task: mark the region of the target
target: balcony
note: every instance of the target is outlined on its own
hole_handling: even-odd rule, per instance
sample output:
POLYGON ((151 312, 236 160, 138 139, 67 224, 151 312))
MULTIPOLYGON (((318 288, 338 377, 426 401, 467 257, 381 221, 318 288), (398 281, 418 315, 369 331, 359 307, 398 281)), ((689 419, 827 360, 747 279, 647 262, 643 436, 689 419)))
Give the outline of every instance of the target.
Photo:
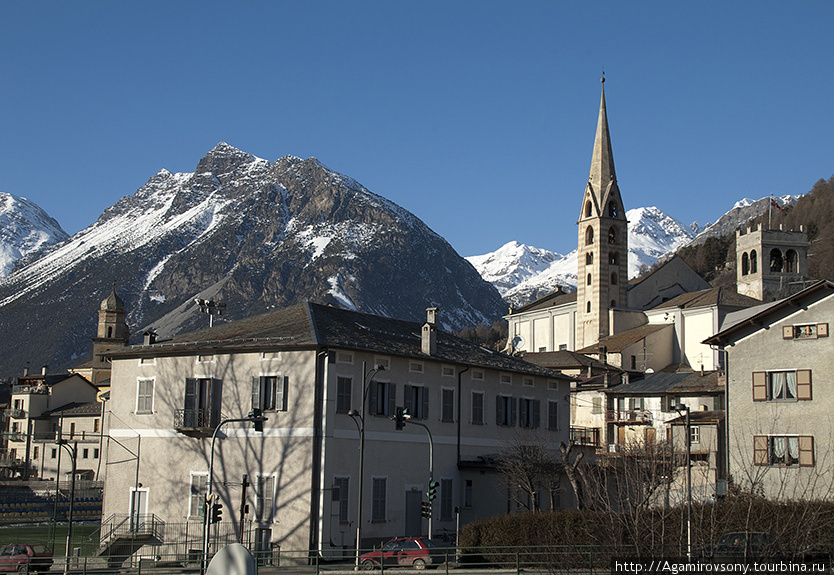
POLYGON ((208 409, 177 409, 174 415, 174 426, 175 430, 185 435, 198 436, 209 436, 213 434, 215 428, 221 419, 219 411, 208 409))
POLYGON ((588 446, 596 448, 600 446, 600 428, 574 427, 570 427, 570 441, 573 445, 582 446, 588 446))
POLYGON ((5 414, 9 417, 13 419, 24 419, 26 416, 26 411, 22 409, 16 408, 10 408, 5 410, 5 414))
POLYGON ((618 424, 637 425, 651 425, 653 422, 653 416, 651 411, 638 409, 636 410, 610 410, 606 412, 606 422, 618 424))
POLYGON ((26 441, 26 434, 21 432, 13 431, 15 432, 10 432, 5 434, 8 441, 21 442, 26 441))
POLYGON ((49 387, 42 383, 36 384, 12 385, 12 394, 26 394, 49 395, 49 387))

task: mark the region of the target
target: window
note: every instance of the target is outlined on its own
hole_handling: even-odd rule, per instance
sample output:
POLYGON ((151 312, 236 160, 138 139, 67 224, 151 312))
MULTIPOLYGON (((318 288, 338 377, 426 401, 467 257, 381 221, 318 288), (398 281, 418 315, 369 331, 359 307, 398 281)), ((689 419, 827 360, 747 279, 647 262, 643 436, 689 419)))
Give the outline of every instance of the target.
POLYGON ((209 363, 214 361, 215 357, 214 355, 198 355, 197 360, 198 363, 209 363))
POLYGON ((429 411, 429 390, 422 386, 418 386, 408 384, 404 386, 404 403, 403 407, 407 409, 413 418, 418 419, 427 419, 429 411))
POLYGON ((609 217, 617 217, 618 212, 616 203, 614 201, 610 201, 608 205, 608 213, 609 217))
POLYGON ((140 365, 154 365, 155 363, 155 358, 153 357, 144 357, 140 359, 140 365))
POLYGON ((453 479, 440 479, 440 520, 449 520, 453 519, 454 512, 453 499, 453 479))
POLYGON ((472 404, 471 423, 480 425, 484 423, 484 393, 473 391, 472 394, 472 404))
POLYGON ((269 375, 265 376, 253 377, 252 384, 252 409, 256 408, 266 411, 287 411, 288 377, 277 375, 269 375))
POLYGON ((618 252, 617 252, 611 251, 613 252, 609 252, 609 264, 612 265, 619 265, 619 256, 618 252))
POLYGON ((611 273, 611 285, 617 285, 618 283, 618 277, 616 273, 614 272, 615 273, 611 273))
POLYGON ((473 370, 472 373, 472 378, 473 380, 482 381, 484 380, 484 372, 480 370, 473 370))
POLYGON ((455 371, 453 367, 445 366, 443 366, 441 372, 442 376, 447 377, 454 377, 455 373, 455 371))
POLYGON ((421 362, 410 362, 409 370, 410 372, 419 373, 423 373, 424 369, 424 364, 421 362))
POLYGON ((75 422, 71 422, 70 425, 70 433, 69 431, 70 438, 73 438, 75 436, 76 428, 76 424, 75 422))
POLYGON ((588 252, 586 255, 586 265, 592 265, 593 263, 593 252, 588 252))
POLYGON ((265 361, 280 360, 280 352, 275 351, 271 352, 261 352, 261 361, 265 361))
POLYGON ((636 355, 632 355, 630 356, 631 370, 636 370, 637 368, 637 359, 636 355))
POLYGON ((608 229, 608 243, 611 244, 616 244, 617 242, 617 232, 616 228, 612 227, 608 229))
POLYGON ((785 371, 753 372, 753 401, 787 401, 812 400, 811 370, 789 370, 785 371))
POLYGON ((185 428, 214 428, 220 420, 221 392, 221 380, 205 377, 203 378, 186 378, 184 407, 181 426, 185 428))
POLYGON ((589 300, 586 305, 586 312, 589 313, 591 312, 591 303, 589 300))
POLYGON ((348 413, 352 406, 352 378, 339 376, 337 379, 336 402, 336 413, 348 413))
MULTIPOLYGON (((558 402, 554 401, 548 401, 548 430, 555 431, 559 430, 558 423, 558 402)), ((601 398, 595 398, 595 401, 599 399, 601 398)))
POLYGON ((98 433, 99 432, 99 428, 100 420, 97 418, 95 418, 93 422, 93 431, 94 433, 98 433))
POLYGON ((82 459, 88 459, 89 457, 89 448, 84 448, 82 451, 82 459))
POLYGON ((586 285, 591 285, 592 283, 592 274, 588 273, 587 276, 586 285))
POLYGON ((540 424, 540 400, 536 400, 528 398, 522 398, 519 402, 519 426, 526 428, 538 428, 540 424))
POLYGON ((52 459, 56 459, 57 457, 57 448, 52 448, 51 451, 51 457, 52 459))
POLYGON ((386 520, 386 500, 387 478, 382 478, 374 477, 372 481, 372 514, 371 521, 376 522, 382 522, 386 520))
POLYGON ((754 465, 766 465, 792 467, 797 466, 814 466, 814 436, 776 435, 753 437, 754 453, 754 465))
POLYGON ((780 250, 775 248, 770 251, 770 271, 775 272, 782 273, 784 264, 782 254, 780 250))
POLYGON ((590 201, 587 201, 585 205, 585 217, 590 217, 592 214, 592 205, 590 201))
POLYGON ((503 373, 499 375, 499 379, 500 383, 505 384, 512 384, 512 375, 503 373))
POLYGON ((339 503, 339 519, 340 523, 349 523, 349 477, 334 477, 333 487, 334 491, 333 500, 339 503))
POLYGON ((154 379, 139 378, 137 382, 137 391, 136 414, 149 414, 153 412, 154 384, 154 379))
POLYGON ((828 337, 828 323, 822 323, 820 324, 803 324, 799 325, 783 326, 783 339, 814 339, 824 337, 828 337))
POLYGON ((516 399, 510 396, 500 395, 496 399, 496 424, 502 426, 515 426, 515 408, 517 403, 516 399))
POLYGON ((742 253, 741 266, 741 270, 742 276, 748 275, 750 272, 750 266, 748 253, 742 253))
POLYGON ((100 455, 99 449, 98 448, 94 448, 93 452, 93 456, 95 459, 99 459, 100 455))
POLYGON ((700 426, 690 426, 690 444, 700 444, 700 426))
POLYGON ((530 377, 524 377, 522 381, 523 386, 533 387, 534 385, 534 378, 530 377))
POLYGON ((371 383, 370 387, 369 400, 370 408, 369 406, 370 414, 388 416, 393 415, 396 411, 396 389, 394 383, 376 381, 371 383))
POLYGON ((757 254, 756 250, 752 250, 750 256, 750 273, 754 274, 757 273, 757 254))
POLYGON ((567 344, 560 344, 559 347, 559 351, 567 350, 567 344))
POLYGON ((594 231, 592 226, 588 226, 586 229, 585 238, 585 244, 588 245, 592 245, 594 242, 594 231))
POLYGON ((592 414, 603 414, 602 401, 602 397, 593 397, 592 400, 592 414))
POLYGON ((190 498, 189 517, 198 517, 200 514, 201 507, 205 502, 205 498, 207 491, 207 482, 208 474, 203 472, 196 473, 192 471, 190 479, 190 498))
POLYGON ((353 354, 349 352, 336 352, 336 363, 347 364, 353 364, 353 354))
POLYGON ((463 507, 469 508, 473 507, 473 480, 469 479, 464 480, 463 501, 463 507))
POLYGON ((442 391, 442 400, 441 421, 454 422, 454 390, 444 388, 442 391))
POLYGON ((275 475, 260 475, 256 476, 255 493, 256 498, 255 513, 256 521, 267 522, 272 521, 274 513, 275 485, 275 475))
POLYGON ((792 249, 788 249, 785 255, 785 272, 790 273, 798 273, 798 259, 797 252, 792 249))
POLYGON ((34 446, 33 449, 33 459, 36 460, 39 458, 39 446, 34 446))

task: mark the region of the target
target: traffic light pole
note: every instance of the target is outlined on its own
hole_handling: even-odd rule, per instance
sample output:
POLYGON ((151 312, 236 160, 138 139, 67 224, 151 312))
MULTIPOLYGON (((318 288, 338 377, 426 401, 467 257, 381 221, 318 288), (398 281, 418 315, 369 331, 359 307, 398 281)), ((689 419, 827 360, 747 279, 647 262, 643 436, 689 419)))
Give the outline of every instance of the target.
POLYGON ((203 543, 203 554, 201 564, 201 575, 205 574, 208 564, 209 535, 212 511, 213 474, 214 452, 215 441, 222 426, 228 423, 237 422, 253 422, 256 426, 260 425, 262 430, 262 425, 266 418, 261 415, 259 409, 256 414, 254 410, 247 417, 221 420, 217 425, 213 433, 210 450, 210 463, 207 481, 206 504, 206 508, 204 520, 203 543))
MULTIPOLYGON (((405 417, 405 421, 410 424, 415 424, 425 429, 427 433, 429 441, 429 480, 427 492, 427 498, 431 507, 431 500, 428 499, 429 495, 428 491, 431 490, 434 483, 433 476, 433 439, 430 430, 427 425, 413 420, 406 413, 405 417)), ((428 520, 428 537, 431 541, 433 535, 432 528, 432 516, 433 514, 430 509, 428 520)))

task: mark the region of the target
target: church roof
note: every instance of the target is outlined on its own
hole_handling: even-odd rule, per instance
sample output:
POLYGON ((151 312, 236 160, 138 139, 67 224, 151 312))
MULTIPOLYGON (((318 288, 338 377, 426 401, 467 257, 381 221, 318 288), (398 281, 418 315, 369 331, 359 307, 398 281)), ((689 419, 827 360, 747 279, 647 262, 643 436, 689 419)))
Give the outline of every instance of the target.
POLYGON ((611 336, 600 339, 598 343, 586 347, 577 351, 580 353, 598 353, 600 347, 605 346, 608 353, 619 353, 631 345, 658 331, 673 328, 672 324, 645 324, 611 336))
POLYGON ((713 288, 692 292, 682 294, 660 304, 653 309, 659 309, 675 307, 685 309, 720 305, 725 306, 743 308, 759 305, 760 301, 750 297, 739 294, 736 291, 725 288, 717 287, 713 288))
POLYGON ((519 308, 512 309, 511 315, 524 312, 539 310, 570 303, 575 303, 577 299, 577 292, 566 293, 561 290, 561 288, 557 288, 555 291, 519 308))

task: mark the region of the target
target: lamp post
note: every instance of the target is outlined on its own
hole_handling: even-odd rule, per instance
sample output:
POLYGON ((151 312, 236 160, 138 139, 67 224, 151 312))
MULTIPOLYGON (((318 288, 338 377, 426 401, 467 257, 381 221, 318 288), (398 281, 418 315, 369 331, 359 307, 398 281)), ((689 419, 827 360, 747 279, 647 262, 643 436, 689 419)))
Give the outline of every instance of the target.
POLYGON ((76 476, 77 454, 77 441, 71 447, 68 441, 60 437, 56 441, 57 445, 68 450, 71 458, 71 479, 70 498, 68 516, 68 525, 67 542, 66 547, 64 573, 68 573, 70 559, 72 535, 75 486, 76 476))
POLYGON ((247 417, 243 418, 226 419, 219 422, 213 432, 210 450, 210 463, 207 481, 206 506, 204 514, 203 547, 203 555, 201 563, 201 574, 205 573, 208 565, 209 533, 211 523, 210 518, 211 511, 210 506, 212 495, 212 485, 214 454, 214 446, 217 435, 222 426, 228 423, 249 421, 255 423, 257 432, 263 429, 257 429, 258 424, 262 425, 268 419, 260 414, 260 409, 251 411, 247 417))
POLYGON ((692 532, 691 534, 692 522, 691 516, 692 508, 691 459, 691 432, 690 407, 683 404, 678 404, 675 409, 680 414, 685 416, 686 456, 686 465, 687 513, 687 558, 691 563, 692 557, 692 532))
POLYGON ((142 485, 139 481, 139 473, 141 446, 141 435, 137 434, 137 450, 135 453, 125 445, 116 439, 108 435, 108 439, 116 443, 136 458, 137 463, 136 467, 134 488, 131 494, 130 508, 131 512, 130 519, 130 532, 136 531, 139 521, 139 511, 137 503, 138 492, 142 485))
POLYGON ((213 327, 213 315, 222 315, 227 305, 223 302, 217 303, 213 300, 206 300, 198 298, 194 300, 200 308, 201 312, 209 315, 210 319, 210 328, 213 327))
POLYGON ((358 497, 357 524, 356 533, 355 570, 359 570, 359 562, 361 547, 361 535, 363 502, 364 458, 365 424, 364 416, 366 413, 366 403, 369 386, 376 374, 385 369, 381 364, 368 371, 366 362, 363 361, 363 386, 361 400, 361 412, 354 409, 349 410, 347 414, 352 418, 357 427, 359 435, 359 474, 358 497))
MULTIPOLYGON (((433 439, 430 430, 427 425, 421 422, 414 421, 411 416, 412 415, 406 413, 403 417, 408 423, 417 425, 425 429, 427 433, 429 442, 429 475, 428 490, 432 490, 433 480, 433 439)), ((431 540, 433 535, 432 530, 432 513, 430 510, 428 518, 428 539, 431 540)), ((429 498, 429 504, 432 502, 429 498)))

